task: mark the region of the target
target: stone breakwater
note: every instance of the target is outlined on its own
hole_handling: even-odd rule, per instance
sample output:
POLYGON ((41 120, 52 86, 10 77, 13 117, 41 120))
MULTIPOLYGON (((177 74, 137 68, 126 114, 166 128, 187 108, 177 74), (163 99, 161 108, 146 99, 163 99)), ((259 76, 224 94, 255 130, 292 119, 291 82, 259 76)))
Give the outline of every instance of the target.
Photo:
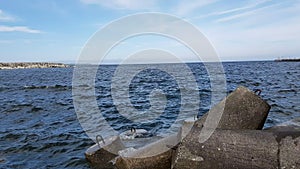
MULTIPOLYGON (((142 147, 132 147, 127 145, 125 140, 118 136, 104 139, 100 136, 96 137, 97 143, 86 151, 85 156, 92 166, 98 169, 201 169, 281 169, 300 168, 300 131, 298 126, 279 126, 263 130, 263 127, 271 107, 268 103, 261 98, 260 93, 253 92, 246 88, 241 86, 231 93, 219 103, 213 107, 205 114, 200 119, 186 120, 183 124, 179 132, 146 145, 142 147), (213 129, 212 122, 206 123, 210 115, 214 116, 222 112, 221 118, 213 129), (206 140, 201 141, 209 131, 211 135, 206 140), (202 135, 202 130, 206 130, 206 134, 202 135), (100 142, 97 137, 101 138, 100 142)), ((138 130, 132 130, 132 135, 138 130)), ((141 138, 133 138, 135 140, 141 138)))
POLYGON ((35 68, 62 68, 69 67, 69 66, 62 63, 57 63, 41 62, 17 62, 15 63, 0 63, 0 69, 18 69, 35 68))

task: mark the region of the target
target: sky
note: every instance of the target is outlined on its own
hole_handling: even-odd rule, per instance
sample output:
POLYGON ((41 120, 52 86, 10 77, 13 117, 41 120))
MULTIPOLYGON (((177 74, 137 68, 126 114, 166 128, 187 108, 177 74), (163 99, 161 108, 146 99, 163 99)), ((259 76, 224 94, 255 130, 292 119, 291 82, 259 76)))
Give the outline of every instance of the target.
MULTIPOLYGON (((235 0, 149 0, 145 1, 139 0, 53 0, 46 1, 40 0, 0 0, 0 62, 56 62, 75 63, 86 43, 97 31, 116 20, 125 16, 146 12, 158 12, 173 15, 194 25, 202 32, 214 47, 221 61, 273 60, 277 58, 300 58, 300 0, 245 0, 241 1, 235 0)), ((157 48, 169 51, 188 61, 192 61, 192 52, 183 45, 173 39, 154 35, 145 35, 143 36, 133 37, 121 43, 109 53, 105 61, 109 63, 117 62, 129 55, 138 51, 157 48)), ((146 24, 147 20, 139 24, 146 24)))

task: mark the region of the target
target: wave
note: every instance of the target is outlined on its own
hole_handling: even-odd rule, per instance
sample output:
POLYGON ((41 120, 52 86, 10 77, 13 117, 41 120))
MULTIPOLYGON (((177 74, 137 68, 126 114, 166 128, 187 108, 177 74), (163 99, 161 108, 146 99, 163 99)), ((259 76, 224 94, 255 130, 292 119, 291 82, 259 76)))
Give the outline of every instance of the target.
POLYGON ((60 88, 67 89, 71 89, 72 87, 73 86, 61 85, 48 86, 44 85, 38 86, 33 85, 29 86, 24 86, 23 89, 62 89, 60 88))

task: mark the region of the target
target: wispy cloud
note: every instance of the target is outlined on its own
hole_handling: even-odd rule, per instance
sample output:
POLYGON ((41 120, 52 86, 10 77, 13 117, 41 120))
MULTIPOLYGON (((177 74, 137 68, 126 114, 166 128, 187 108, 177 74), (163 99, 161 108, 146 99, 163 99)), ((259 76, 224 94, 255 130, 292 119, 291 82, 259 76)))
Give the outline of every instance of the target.
POLYGON ((219 0, 200 0, 202 1, 194 0, 182 0, 184 1, 180 1, 180 2, 177 6, 175 10, 175 13, 180 16, 186 15, 193 12, 195 10, 208 5, 211 4, 212 4, 218 1, 219 0))
POLYGON ((8 14, 7 14, 0 9, 0 20, 1 22, 6 21, 4 22, 11 21, 15 21, 15 18, 12 16, 8 14))
POLYGON ((25 26, 1 26, 0 24, 0 32, 17 32, 32 33, 42 33, 42 31, 29 28, 25 26))
MULTIPOLYGON (((230 24, 221 24, 218 26, 210 26, 206 33, 220 54, 225 57, 232 58, 238 58, 247 60, 251 56, 255 56, 263 58, 275 58, 281 55, 295 55, 299 56, 299 52, 298 52, 300 40, 299 30, 300 28, 300 16, 298 15, 300 8, 300 3, 289 4, 285 2, 262 7, 236 15, 232 18, 227 18, 224 22, 239 18, 237 21, 230 24)), ((253 57, 254 60, 260 58, 253 57)))
POLYGON ((239 7, 226 10, 214 12, 204 15, 199 16, 192 19, 197 19, 213 16, 227 15, 228 14, 240 12, 251 9, 256 8, 261 5, 271 1, 273 0, 260 0, 262 1, 258 1, 254 3, 248 4, 249 5, 239 7))
MULTIPOLYGON (((259 10, 260 10, 262 9, 257 9, 255 10, 249 11, 233 15, 226 17, 225 17, 215 20, 216 23, 225 22, 240 18, 247 16, 249 16, 255 13, 259 10)), ((264 8, 266 8, 265 6, 264 8)))
POLYGON ((86 4, 96 4, 101 6, 115 9, 119 9, 134 10, 148 9, 154 6, 158 0, 149 0, 145 1, 139 0, 82 0, 80 1, 86 4))
POLYGON ((257 3, 256 5, 248 6, 249 7, 245 7, 243 8, 245 9, 239 8, 243 10, 247 9, 251 9, 252 10, 248 10, 240 13, 235 14, 225 17, 221 18, 216 20, 215 22, 219 23, 220 22, 226 22, 240 18, 252 15, 256 13, 267 9, 272 8, 276 6, 280 5, 280 3, 277 3, 261 7, 258 7, 258 6, 263 3, 257 3))

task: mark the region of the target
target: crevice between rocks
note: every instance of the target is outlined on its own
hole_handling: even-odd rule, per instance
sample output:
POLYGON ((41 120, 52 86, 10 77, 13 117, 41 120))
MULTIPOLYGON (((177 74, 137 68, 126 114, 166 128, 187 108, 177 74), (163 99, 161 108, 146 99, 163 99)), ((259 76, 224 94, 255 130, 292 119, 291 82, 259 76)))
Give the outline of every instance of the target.
POLYGON ((281 145, 280 141, 277 140, 278 143, 277 156, 278 169, 281 169, 280 158, 280 149, 281 145))

